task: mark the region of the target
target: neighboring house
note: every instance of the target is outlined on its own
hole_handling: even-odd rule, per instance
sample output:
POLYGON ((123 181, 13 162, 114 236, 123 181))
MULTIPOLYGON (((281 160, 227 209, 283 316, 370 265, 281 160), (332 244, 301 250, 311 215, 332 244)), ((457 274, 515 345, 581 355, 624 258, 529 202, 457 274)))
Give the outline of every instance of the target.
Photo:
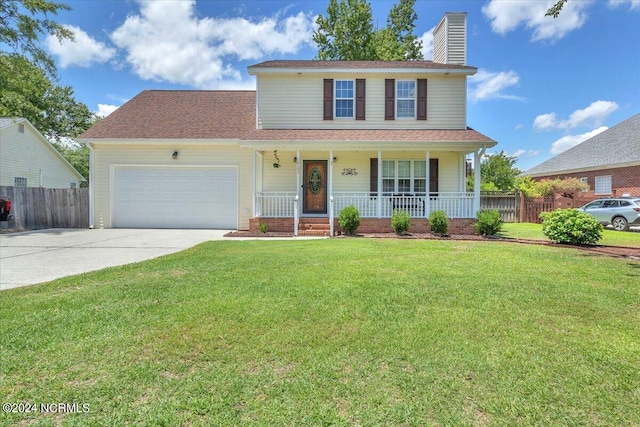
POLYGON ((81 175, 26 118, 0 118, 0 185, 5 186, 28 187, 61 188, 77 188, 84 179, 81 175))
POLYGON ((588 184, 590 189, 585 196, 617 197, 625 195, 640 196, 640 114, 636 114, 630 118, 579 144, 538 165, 523 173, 522 176, 530 176, 536 180, 551 179, 577 178, 588 184))
POLYGON ((447 13, 436 29, 435 61, 269 61, 248 67, 251 75, 256 76, 257 91, 144 91, 83 134, 80 139, 89 146, 91 157, 91 213, 94 224, 106 227, 223 228, 258 231, 260 223, 266 223, 269 231, 301 232, 315 228, 335 231, 339 210, 352 204, 358 207, 362 219, 359 231, 390 231, 389 219, 394 208, 405 208, 411 213, 413 230, 427 230, 427 219, 431 211, 442 208, 452 220, 451 231, 470 232, 479 203, 479 173, 474 193, 465 191, 466 156, 472 153, 477 167, 483 151, 497 143, 467 126, 467 78, 478 70, 466 64, 466 13, 447 13))

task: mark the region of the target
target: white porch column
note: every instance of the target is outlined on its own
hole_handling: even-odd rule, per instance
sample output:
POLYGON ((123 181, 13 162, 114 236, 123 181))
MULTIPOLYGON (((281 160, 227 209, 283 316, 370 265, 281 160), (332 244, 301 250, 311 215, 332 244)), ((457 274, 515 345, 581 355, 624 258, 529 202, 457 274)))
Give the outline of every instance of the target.
POLYGON ((378 166, 377 185, 377 207, 376 205, 377 213, 377 218, 381 218, 382 210, 382 181, 383 183, 382 174, 383 168, 382 161, 383 163, 382 157, 382 153, 379 149, 378 154, 378 161, 377 168, 378 166))
POLYGON ((486 147, 481 148, 483 149, 478 149, 474 154, 474 210, 473 214, 475 218, 476 213, 480 210, 480 183, 481 177, 480 173, 481 163, 481 157, 485 154, 486 147))
POLYGON ((301 177, 301 166, 300 168, 301 161, 300 152, 298 149, 296 152, 296 195, 294 199, 294 236, 298 235, 299 222, 300 212, 299 214, 300 204, 300 199, 301 177))
POLYGON ((329 218, 330 232, 330 236, 334 236, 334 210, 333 187, 333 150, 330 150, 329 155, 329 161, 328 184, 329 208, 329 218))
POLYGON ((460 161, 460 180, 459 191, 462 193, 466 192, 466 157, 465 153, 459 153, 460 161))
POLYGON ((430 151, 425 151, 425 158, 426 164, 425 168, 426 178, 426 193, 425 206, 425 210, 424 214, 427 219, 431 213, 430 204, 430 151))
POLYGON ((252 195, 253 193, 252 202, 252 217, 256 217, 256 208, 257 186, 257 173, 256 169, 257 163, 256 159, 257 155, 257 150, 254 149, 253 153, 252 164, 252 178, 253 182, 252 195))

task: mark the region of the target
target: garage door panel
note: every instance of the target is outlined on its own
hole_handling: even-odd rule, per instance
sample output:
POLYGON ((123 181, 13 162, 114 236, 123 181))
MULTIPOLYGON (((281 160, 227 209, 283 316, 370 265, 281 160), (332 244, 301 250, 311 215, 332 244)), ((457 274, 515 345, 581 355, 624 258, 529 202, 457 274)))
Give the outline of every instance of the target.
POLYGON ((233 229, 237 228, 238 203, 237 198, 237 168, 137 168, 121 167, 114 170, 114 227, 149 228, 210 228, 233 229))

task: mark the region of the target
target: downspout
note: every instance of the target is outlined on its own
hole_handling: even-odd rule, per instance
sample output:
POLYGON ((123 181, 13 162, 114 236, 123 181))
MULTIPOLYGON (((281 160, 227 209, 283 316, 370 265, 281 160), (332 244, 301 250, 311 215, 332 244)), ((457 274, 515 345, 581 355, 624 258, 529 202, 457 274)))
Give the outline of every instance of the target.
POLYGON ((94 228, 94 186, 95 164, 95 154, 93 145, 88 142, 84 144, 89 148, 89 195, 89 228, 92 229, 94 228))

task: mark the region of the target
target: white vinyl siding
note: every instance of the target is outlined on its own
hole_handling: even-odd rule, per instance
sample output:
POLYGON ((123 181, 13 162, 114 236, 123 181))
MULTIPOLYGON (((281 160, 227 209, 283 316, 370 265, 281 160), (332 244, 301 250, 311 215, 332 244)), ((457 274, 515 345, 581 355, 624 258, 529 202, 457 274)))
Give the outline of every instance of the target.
POLYGON ((612 188, 612 178, 610 174, 605 176, 595 176, 595 186, 594 193, 597 195, 606 195, 611 194, 612 188))
MULTIPOLYGON (((190 144, 182 140, 174 145, 139 144, 135 145, 103 145, 99 144, 95 146, 94 190, 94 216, 93 221, 97 228, 101 224, 107 228, 113 227, 112 218, 113 208, 112 204, 114 171, 117 166, 190 167, 194 168, 203 167, 232 167, 237 169, 238 181, 237 220, 239 229, 244 230, 248 229, 251 214, 253 183, 253 150, 239 148, 234 142, 227 145, 206 145, 190 144), (179 156, 177 160, 172 160, 172 154, 176 147, 179 152, 179 156)), ((265 154, 265 160, 269 157, 265 154)))
POLYGON ((0 185, 7 186, 15 186, 15 177, 25 178, 28 186, 50 188, 68 188, 72 182, 79 186, 81 179, 48 141, 41 135, 34 131, 28 123, 24 122, 7 126, 0 130, 0 185), (19 126, 23 126, 23 132, 19 131, 19 126))
POLYGON ((466 64, 466 13, 446 13, 434 31, 433 50, 433 61, 438 63, 461 64, 466 64))
MULTIPOLYGON (((377 151, 346 152, 334 151, 333 153, 337 160, 333 165, 333 191, 341 191, 368 192, 370 183, 370 158, 377 158, 377 151), (345 168, 354 169, 358 175, 341 175, 345 168)), ((281 159, 281 167, 276 169, 272 167, 273 152, 265 152, 262 165, 263 171, 262 191, 296 191, 296 163, 292 162, 297 152, 278 151, 278 155, 281 159)), ((439 192, 458 192, 464 184, 464 163, 460 161, 461 155, 463 159, 465 154, 454 152, 430 152, 430 158, 439 158, 439 192)), ((425 152, 415 151, 417 152, 383 152, 383 162, 390 159, 394 165, 397 160, 410 160, 413 164, 413 178, 414 190, 417 181, 421 185, 426 185, 419 182, 425 177, 425 152)), ((301 151, 301 160, 328 160, 329 151, 301 151)))
POLYGON ((458 75, 431 75, 423 74, 391 75, 387 74, 361 75, 355 73, 351 75, 333 75, 329 74, 311 75, 262 75, 257 78, 258 100, 258 124, 264 129, 293 129, 297 128, 318 129, 333 129, 344 128, 345 124, 342 120, 323 120, 323 78, 332 78, 336 81, 352 78, 366 78, 366 120, 348 122, 349 129, 466 129, 466 77, 458 75), (384 121, 385 109, 384 88, 385 78, 394 78, 398 80, 416 80, 420 78, 428 79, 427 103, 428 121, 406 120, 384 121), (296 96, 283 97, 283 88, 296 96))

